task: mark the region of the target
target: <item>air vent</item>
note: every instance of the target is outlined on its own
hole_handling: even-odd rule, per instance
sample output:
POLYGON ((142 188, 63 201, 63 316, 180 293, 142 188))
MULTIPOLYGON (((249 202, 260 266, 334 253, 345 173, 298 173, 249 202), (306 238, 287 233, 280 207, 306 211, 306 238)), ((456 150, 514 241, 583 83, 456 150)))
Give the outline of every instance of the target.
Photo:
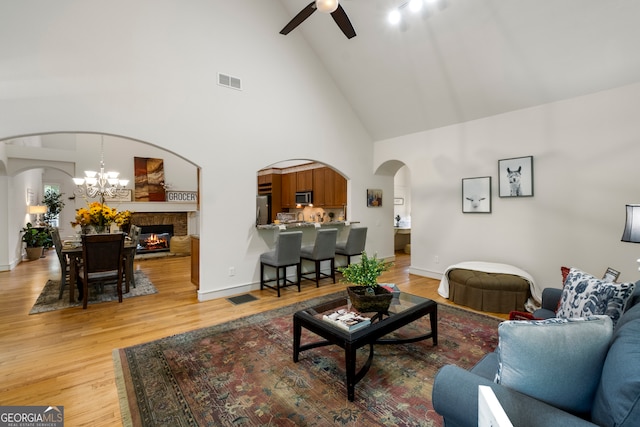
POLYGON ((242 90, 241 82, 240 78, 235 77, 220 73, 218 73, 218 83, 219 85, 227 87, 238 90, 242 90))

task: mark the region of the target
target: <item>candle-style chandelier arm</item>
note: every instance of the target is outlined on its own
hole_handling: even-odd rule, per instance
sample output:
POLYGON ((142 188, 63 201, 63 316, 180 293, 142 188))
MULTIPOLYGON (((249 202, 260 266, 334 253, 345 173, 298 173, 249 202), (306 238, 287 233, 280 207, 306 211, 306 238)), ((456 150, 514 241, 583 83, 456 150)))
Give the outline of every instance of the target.
POLYGON ((101 153, 100 172, 90 171, 85 171, 85 178, 73 178, 76 188, 73 193, 80 196, 85 195, 90 198, 99 196, 103 201, 105 197, 114 197, 118 195, 125 196, 128 190, 126 188, 130 180, 125 179, 118 179, 119 173, 114 171, 105 172, 104 159, 104 143, 102 140, 101 145, 101 153))

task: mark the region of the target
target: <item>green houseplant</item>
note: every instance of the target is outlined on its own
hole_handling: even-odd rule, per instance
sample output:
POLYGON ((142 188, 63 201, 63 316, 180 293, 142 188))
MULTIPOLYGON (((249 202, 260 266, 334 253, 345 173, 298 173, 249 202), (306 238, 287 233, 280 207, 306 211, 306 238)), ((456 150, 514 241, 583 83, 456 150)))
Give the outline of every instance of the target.
POLYGON ((49 237, 48 233, 38 228, 34 228, 31 223, 27 223, 26 227, 21 229, 22 235, 22 241, 26 244, 27 258, 30 260, 34 260, 40 258, 43 253, 43 248, 49 237))
POLYGON ((50 188, 45 192, 42 202, 43 205, 47 206, 47 211, 44 215, 44 221, 48 226, 52 226, 52 221, 59 216, 66 203, 62 199, 63 194, 50 188))
POLYGON ((378 259, 377 256, 370 257, 364 252, 362 252, 360 263, 353 263, 345 267, 337 268, 343 275, 341 281, 355 285, 347 288, 350 300, 354 308, 361 312, 386 312, 393 298, 393 294, 378 284, 377 279, 382 273, 390 268, 392 264, 378 259))

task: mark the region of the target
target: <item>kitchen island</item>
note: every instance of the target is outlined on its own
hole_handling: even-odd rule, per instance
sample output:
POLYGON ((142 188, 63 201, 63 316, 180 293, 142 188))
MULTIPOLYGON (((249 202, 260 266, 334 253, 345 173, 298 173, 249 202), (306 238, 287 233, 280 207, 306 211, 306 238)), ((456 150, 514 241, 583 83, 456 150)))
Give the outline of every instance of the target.
POLYGON ((348 226, 352 224, 358 224, 360 221, 335 221, 321 222, 299 221, 290 221, 292 222, 280 223, 278 224, 274 223, 261 225, 257 225, 256 228, 260 230, 278 230, 282 231, 287 230, 291 231, 293 230, 297 230, 301 228, 306 228, 313 229, 323 227, 330 227, 334 226, 339 227, 348 226))
MULTIPOLYGON (((259 231, 259 235, 265 242, 269 248, 274 248, 279 233, 287 231, 303 231, 302 246, 309 246, 314 244, 317 232, 316 230, 322 228, 334 228, 338 230, 337 242, 346 240, 352 225, 359 224, 359 221, 342 221, 314 222, 308 222, 297 221, 288 223, 275 224, 257 225, 256 227, 259 231)), ((336 259, 336 267, 341 265, 340 261, 345 262, 340 256, 340 260, 336 259)), ((309 272, 303 265, 303 273, 309 272)), ((326 270, 326 267, 322 270, 326 270)))

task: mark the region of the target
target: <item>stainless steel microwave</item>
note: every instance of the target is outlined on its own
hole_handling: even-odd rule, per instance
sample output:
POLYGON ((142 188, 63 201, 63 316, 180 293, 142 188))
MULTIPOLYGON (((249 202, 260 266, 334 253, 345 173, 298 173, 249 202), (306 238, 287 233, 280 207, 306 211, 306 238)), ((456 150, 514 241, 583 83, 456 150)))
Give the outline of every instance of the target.
POLYGON ((295 203, 301 205, 309 205, 313 203, 313 195, 312 191, 304 191, 302 192, 296 192, 295 197, 295 203))

